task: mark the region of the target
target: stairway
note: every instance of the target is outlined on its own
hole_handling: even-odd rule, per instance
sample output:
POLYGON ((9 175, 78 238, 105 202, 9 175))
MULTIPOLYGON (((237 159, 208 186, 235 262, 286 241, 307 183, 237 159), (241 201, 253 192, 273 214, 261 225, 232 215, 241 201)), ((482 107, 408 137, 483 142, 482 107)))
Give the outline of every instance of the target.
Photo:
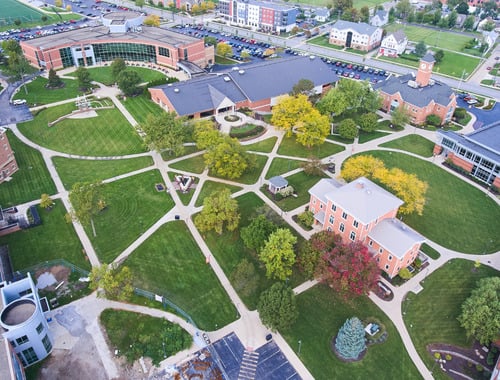
POLYGON ((254 351, 249 351, 245 350, 243 354, 243 358, 240 366, 240 370, 238 376, 238 380, 254 380, 256 372, 259 355, 260 354, 254 351))

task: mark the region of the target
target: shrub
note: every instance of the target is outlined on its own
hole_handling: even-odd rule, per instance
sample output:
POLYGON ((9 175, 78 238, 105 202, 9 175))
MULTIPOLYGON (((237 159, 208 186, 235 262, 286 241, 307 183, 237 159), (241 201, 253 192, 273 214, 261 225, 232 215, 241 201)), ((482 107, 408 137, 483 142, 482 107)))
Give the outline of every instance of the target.
POLYGON ((431 114, 426 117, 426 122, 428 125, 437 126, 441 125, 441 118, 438 116, 434 114, 431 114))
POLYGON ((414 263, 413 263, 418 270, 421 267, 422 263, 420 259, 418 258, 417 257, 414 261, 414 263))
POLYGON ((464 108, 457 107, 455 110, 454 115, 454 117, 458 119, 462 119, 466 117, 467 112, 468 111, 464 108))
POLYGON ((298 220, 300 224, 307 227, 311 227, 314 221, 314 216, 313 212, 309 211, 306 211, 298 215, 298 220))
POLYGON ((476 369, 478 372, 482 372, 484 368, 483 367, 482 365, 478 364, 476 364, 476 369))
POLYGON ((294 193, 294 189, 291 185, 288 186, 284 188, 279 191, 279 194, 283 196, 283 197, 287 197, 293 194, 294 193))
POLYGON ((452 360, 452 356, 450 354, 446 354, 445 359, 448 361, 452 360))
POLYGON ((402 268, 398 274, 403 280, 407 280, 413 277, 412 276, 412 275, 408 269, 409 268, 402 268))
POLYGON ((435 359, 439 359, 437 360, 441 359, 441 354, 439 352, 435 352, 434 355, 435 359))

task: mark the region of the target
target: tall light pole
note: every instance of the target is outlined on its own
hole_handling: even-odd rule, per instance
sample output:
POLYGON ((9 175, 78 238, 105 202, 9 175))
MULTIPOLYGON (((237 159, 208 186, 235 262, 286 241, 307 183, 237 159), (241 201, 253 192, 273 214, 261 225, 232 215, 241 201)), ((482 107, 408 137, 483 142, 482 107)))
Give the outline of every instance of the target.
POLYGON ((302 342, 300 339, 298 342, 298 356, 300 356, 301 352, 301 346, 302 342))

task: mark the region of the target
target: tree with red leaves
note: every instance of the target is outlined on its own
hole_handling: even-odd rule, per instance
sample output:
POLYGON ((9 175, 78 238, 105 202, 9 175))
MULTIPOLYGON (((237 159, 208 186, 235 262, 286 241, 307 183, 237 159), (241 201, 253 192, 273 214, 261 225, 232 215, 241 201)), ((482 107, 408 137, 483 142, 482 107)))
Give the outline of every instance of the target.
POLYGON ((375 260, 370 254, 367 247, 359 242, 355 242, 347 244, 341 243, 336 244, 334 248, 323 254, 317 269, 317 274, 323 282, 342 295, 345 299, 366 294, 374 288, 379 277, 380 271, 375 260))

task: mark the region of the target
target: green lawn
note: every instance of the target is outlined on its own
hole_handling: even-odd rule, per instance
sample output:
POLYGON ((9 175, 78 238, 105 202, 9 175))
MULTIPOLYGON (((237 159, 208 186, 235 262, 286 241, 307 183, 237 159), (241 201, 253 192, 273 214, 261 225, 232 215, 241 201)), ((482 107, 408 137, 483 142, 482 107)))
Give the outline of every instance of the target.
MULTIPOLYGON (((246 184, 251 184, 256 183, 267 161, 268 157, 262 155, 252 154, 252 156, 255 156, 255 161, 256 165, 255 168, 245 171, 241 177, 232 180, 239 183, 246 184)), ((212 174, 209 172, 210 175, 214 175, 212 174)))
POLYGON ((66 210, 60 200, 55 200, 55 206, 49 211, 37 207, 42 221, 42 225, 5 236, 0 237, 0 245, 8 245, 14 271, 21 270, 46 261, 57 259, 63 259, 83 269, 90 270, 90 265, 86 257, 82 251, 82 246, 74 229, 72 224, 67 224, 64 218, 66 210))
POLYGON ((177 162, 169 165, 171 169, 179 170, 183 172, 189 172, 197 174, 201 174, 205 169, 205 163, 203 158, 203 154, 202 154, 183 160, 177 162))
MULTIPOLYGON (((181 201, 184 205, 188 205, 194 195, 195 189, 191 189, 186 193, 181 192, 183 191, 177 191, 177 194, 181 201)), ((175 181, 175 176, 180 175, 182 175, 182 173, 170 172, 168 172, 169 179, 173 182, 175 181)), ((199 180, 198 177, 191 177, 194 178, 194 183, 198 183, 199 180)), ((175 189, 171 189, 170 191, 176 191, 175 189)))
POLYGON ((48 89, 45 87, 48 81, 46 78, 38 77, 36 79, 26 85, 27 93, 21 88, 14 97, 14 99, 26 99, 30 106, 47 104, 74 98, 82 94, 78 89, 78 84, 76 80, 66 79, 61 79, 65 84, 64 88, 56 89, 48 89))
POLYGON ((339 135, 335 135, 337 134, 333 135, 328 135, 327 138, 328 140, 338 142, 345 144, 352 144, 354 141, 354 139, 351 139, 343 138, 339 135))
POLYGON ((149 238, 129 256, 125 263, 132 270, 134 281, 136 286, 165 296, 189 314, 201 329, 215 330, 215 325, 223 326, 235 320, 236 311, 230 300, 210 266, 206 264, 206 260, 183 221, 178 222, 171 222, 164 225, 149 238))
POLYGON ((184 148, 184 152, 178 156, 171 154, 170 155, 171 151, 162 151, 161 154, 162 158, 164 161, 168 161, 184 156, 189 155, 193 153, 201 151, 194 145, 185 145, 184 148))
MULTIPOLYGON (((101 67, 92 67, 88 68, 90 75, 92 80, 103 84, 109 86, 114 84, 112 77, 112 72, 110 66, 103 66, 101 67)), ((127 70, 133 71, 137 72, 143 83, 144 82, 149 82, 153 80, 157 80, 163 78, 165 78, 165 74, 158 71, 149 69, 144 67, 127 66, 127 70)), ((68 76, 76 76, 75 72, 68 74, 68 76)))
POLYGON ((220 191, 224 189, 229 189, 232 194, 242 189, 241 187, 224 184, 223 183, 206 180, 203 184, 203 186, 196 200, 195 205, 197 207, 202 206, 204 199, 212 193, 220 191))
POLYGON ((270 137, 270 138, 251 144, 247 145, 243 145, 247 151, 251 151, 258 152, 269 153, 271 152, 277 140, 277 137, 270 137))
POLYGON ((329 41, 329 36, 328 34, 326 35, 321 35, 307 40, 307 44, 317 45, 320 46, 332 49, 339 50, 343 49, 343 47, 335 45, 330 44, 329 41))
POLYGON ((140 125, 145 123, 148 115, 150 114, 154 114, 156 115, 165 112, 160 106, 152 101, 148 96, 142 94, 135 97, 127 97, 126 100, 122 99, 121 98, 121 102, 130 113, 137 122, 140 125))
POLYGON ((171 196, 164 191, 160 192, 156 191, 155 184, 164 182, 158 170, 153 170, 148 172, 140 174, 104 185, 103 190, 103 196, 108 206, 106 210, 100 214, 94 219, 97 234, 94 238, 90 226, 84 227, 101 261, 105 263, 110 263, 128 246, 150 227, 169 210, 174 206, 171 196), (120 237, 117 239, 111 237, 120 237))
POLYGON ((346 149, 344 147, 333 143, 329 143, 326 141, 321 145, 308 148, 296 142, 295 136, 289 137, 291 138, 284 137, 277 152, 278 154, 288 156, 292 156, 304 158, 308 158, 312 156, 322 158, 341 152, 346 149))
POLYGON ((296 297, 299 314, 297 321, 290 331, 280 331, 292 349, 298 354, 298 342, 301 342, 300 358, 316 380, 344 379, 420 379, 421 377, 410 358, 398 333, 391 321, 381 310, 366 297, 359 297, 349 302, 345 302, 328 287, 322 285, 318 285, 296 297), (339 360, 331 350, 332 340, 346 319, 356 316, 362 320, 369 318, 376 318, 386 329, 388 336, 386 343, 370 346, 364 358, 360 362, 348 363, 339 360))
POLYGON ((7 131, 7 136, 12 149, 15 153, 15 157, 19 170, 12 175, 12 180, 2 183, 0 189, 0 206, 5 208, 37 199, 39 199, 42 193, 52 194, 56 193, 56 188, 48 171, 41 154, 36 150, 22 143, 11 131, 7 131))
POLYGON ((368 132, 360 131, 358 139, 358 143, 361 144, 380 138, 388 135, 389 133, 382 132, 380 131, 368 132))
MULTIPOLYGON (((408 330, 418 352, 428 367, 432 368, 434 360, 426 351, 426 345, 432 343, 446 343, 466 347, 471 347, 472 340, 467 340, 465 330, 461 328, 457 318, 461 312, 461 305, 470 295, 471 290, 475 288, 478 280, 485 277, 499 276, 500 272, 483 265, 474 273, 474 262, 456 259, 447 263, 428 277, 423 284, 424 289, 417 295, 410 292, 402 306, 406 310, 405 321, 408 330)), ((440 374, 437 378, 442 379, 449 378, 437 369, 435 375, 440 374)))
POLYGON ((266 174, 265 178, 268 179, 275 176, 283 174, 295 169, 299 168, 301 163, 303 163, 303 161, 288 159, 278 157, 274 158, 266 174))
POLYGON ((447 172, 433 164, 401 153, 377 151, 363 152, 383 160, 388 168, 398 167, 407 172, 416 174, 419 178, 429 184, 423 215, 419 216, 414 214, 403 216, 404 221, 426 237, 445 247, 462 252, 478 254, 495 252, 500 250, 500 239, 498 239, 498 229, 500 217, 500 207, 492 200, 479 190, 463 181, 461 178, 447 172))
POLYGON ((420 250, 426 254, 428 256, 433 259, 437 260, 441 256, 439 252, 430 246, 426 243, 423 243, 421 246, 420 250))
POLYGON ((413 153, 419 155, 423 157, 431 157, 433 153, 433 150, 435 143, 419 135, 411 134, 382 144, 379 146, 383 147, 397 149, 413 153))
POLYGON ((137 170, 153 165, 153 159, 149 156, 119 160, 88 160, 72 159, 61 157, 54 157, 53 160, 55 166, 66 189, 70 189, 73 184, 77 182, 90 182, 98 180, 100 181, 137 170))
POLYGON ((59 117, 68 114, 75 109, 75 105, 71 103, 62 105, 45 109, 35 116, 34 120, 19 124, 20 131, 29 139, 45 147, 61 152, 78 155, 101 156, 109 156, 124 155, 145 152, 143 141, 117 108, 97 110, 97 117, 81 119, 66 119, 48 128, 47 123, 55 120, 59 117))
POLYGON ((266 190, 262 192, 268 197, 273 200, 283 211, 289 211, 294 209, 309 202, 310 196, 308 190, 318 182, 322 177, 314 176, 309 176, 302 171, 293 175, 286 177, 289 185, 292 186, 297 194, 297 197, 291 196, 282 199, 278 201, 275 201, 272 194, 267 191, 267 186, 266 184, 266 190))

